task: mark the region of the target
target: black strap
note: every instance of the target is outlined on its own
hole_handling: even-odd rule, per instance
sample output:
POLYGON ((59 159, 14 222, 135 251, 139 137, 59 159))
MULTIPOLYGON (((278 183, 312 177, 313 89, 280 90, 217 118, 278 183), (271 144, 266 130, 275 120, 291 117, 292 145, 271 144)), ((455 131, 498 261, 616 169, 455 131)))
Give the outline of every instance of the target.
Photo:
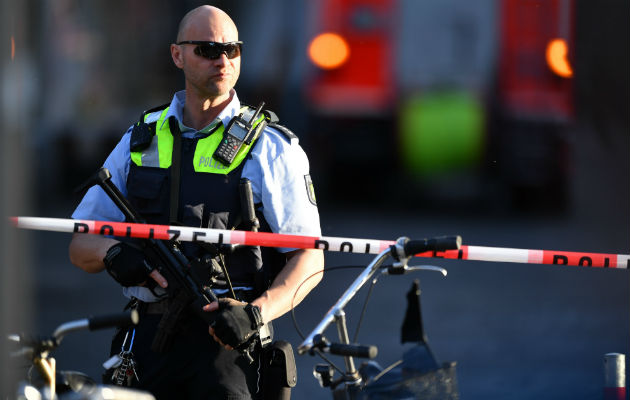
POLYGON ((169 119, 169 127, 173 137, 173 145, 171 169, 170 205, 170 211, 169 220, 171 225, 179 225, 179 217, 178 213, 179 207, 180 183, 181 179, 181 157, 182 149, 181 151, 182 144, 181 131, 179 128, 179 123, 175 117, 171 116, 169 119))
POLYGON ((177 290, 175 294, 170 299, 167 310, 163 313, 155 333, 151 346, 151 350, 158 353, 162 353, 168 351, 171 347, 178 326, 181 326, 181 322, 180 317, 185 308, 192 302, 193 298, 184 290, 177 290))

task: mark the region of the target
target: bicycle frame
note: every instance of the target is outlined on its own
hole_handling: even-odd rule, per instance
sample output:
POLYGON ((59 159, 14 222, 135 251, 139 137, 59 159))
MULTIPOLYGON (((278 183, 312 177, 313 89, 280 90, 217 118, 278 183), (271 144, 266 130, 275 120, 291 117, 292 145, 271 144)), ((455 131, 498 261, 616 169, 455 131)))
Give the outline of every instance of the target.
MULTIPOLYGON (((342 322, 345 323, 345 317, 344 308, 348 303, 368 280, 374 275, 385 260, 389 257, 391 250, 387 249, 378 254, 374 259, 353 282, 327 313, 321 321, 298 347, 298 353, 303 354, 312 349, 314 344, 313 341, 315 336, 324 332, 332 322, 338 320, 338 324, 342 322)), ((342 337, 339 337, 345 345, 350 343, 342 337)), ((347 330, 345 335, 347 340, 347 330)))
MULTIPOLYGON (((59 346, 66 335, 72 332, 86 330, 93 330, 133 325, 137 324, 139 316, 136 311, 100 316, 66 322, 58 326, 51 336, 37 337, 26 335, 8 334, 7 340, 23 346, 18 350, 12 353, 11 357, 27 358, 40 374, 44 385, 40 388, 44 391, 39 394, 39 398, 58 399, 57 388, 57 380, 56 359, 50 355, 59 346)), ((22 382, 19 391, 25 390, 29 392, 39 391, 41 389, 32 386, 27 382, 22 382)), ((118 392, 123 392, 117 388, 108 388, 110 398, 118 392)), ((154 397, 137 392, 138 398, 152 398, 154 397)), ((72 372, 76 375, 81 373, 72 372)), ((96 398, 96 391, 93 398, 96 398)))
MULTIPOLYGON (((65 335, 71 332, 76 331, 89 329, 91 322, 87 319, 80 319, 82 320, 71 321, 63 324, 56 328, 51 337, 32 347, 25 347, 14 355, 26 356, 32 360, 32 365, 38 370, 45 382, 48 389, 50 398, 56 398, 56 361, 54 357, 50 356, 50 352, 59 346, 65 335)), ((9 335, 9 340, 19 343, 21 341, 19 335, 9 335)))
MULTIPOLYGON (((316 326, 297 348, 299 355, 309 352, 318 347, 315 342, 318 335, 323 335, 324 331, 334 322, 336 323, 338 336, 342 345, 350 345, 344 308, 363 286, 367 282, 372 278, 390 256, 398 260, 393 266, 393 270, 402 273, 411 270, 429 270, 438 271, 446 276, 446 269, 430 266, 407 267, 407 262, 413 256, 406 254, 405 248, 408 238, 402 237, 397 240, 396 244, 378 254, 352 283, 316 326)), ((353 357, 349 355, 343 355, 346 371, 342 379, 346 386, 346 390, 352 400, 360 391, 362 379, 355 367, 353 357)))

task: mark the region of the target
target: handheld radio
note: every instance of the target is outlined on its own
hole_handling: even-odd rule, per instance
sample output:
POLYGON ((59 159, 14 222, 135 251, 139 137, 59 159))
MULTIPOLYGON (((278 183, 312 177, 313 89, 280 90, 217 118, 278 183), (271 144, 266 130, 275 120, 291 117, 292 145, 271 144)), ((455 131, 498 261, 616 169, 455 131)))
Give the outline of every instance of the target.
POLYGON ((215 149, 214 157, 218 160, 227 165, 230 165, 233 161, 240 148, 245 144, 249 145, 255 136, 255 131, 253 125, 262 109, 264 103, 262 101, 248 122, 246 121, 241 114, 233 118, 229 123, 224 133, 224 137, 216 150, 215 149))

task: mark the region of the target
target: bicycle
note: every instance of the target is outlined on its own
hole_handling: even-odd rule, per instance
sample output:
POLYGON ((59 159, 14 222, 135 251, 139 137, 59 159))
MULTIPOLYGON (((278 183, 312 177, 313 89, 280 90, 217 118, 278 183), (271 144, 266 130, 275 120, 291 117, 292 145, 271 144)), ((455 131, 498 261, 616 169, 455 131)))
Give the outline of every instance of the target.
MULTIPOLYGON (((407 296, 408 306, 403 327, 403 341, 417 342, 416 346, 405 352, 402 359, 385 368, 372 361, 365 362, 357 369, 354 362, 354 358, 374 359, 378 352, 377 347, 350 343, 344 308, 364 285, 380 270, 382 274, 398 275, 413 271, 436 271, 446 276, 446 269, 430 265, 408 266, 408 261, 413 255, 426 252, 459 249, 461 245, 461 237, 455 236, 418 240, 410 240, 405 237, 399 238, 396 243, 380 253, 369 263, 324 316, 317 326, 305 337, 297 349, 298 354, 319 355, 327 364, 317 364, 314 368, 313 374, 322 387, 331 389, 334 400, 415 399, 459 399, 456 379, 455 362, 447 362, 439 365, 428 346, 422 323, 419 299, 419 281, 416 280, 407 296), (324 335, 324 331, 335 321, 339 339, 338 343, 330 342, 324 335), (343 356, 345 364, 345 371, 335 366, 323 353, 343 356), (333 380, 335 369, 341 373, 341 377, 333 380), (390 258, 394 260, 393 264, 384 266, 384 262, 390 258)), ((372 287, 377 282, 376 277, 372 282, 372 287)))
POLYGON ((9 334, 7 340, 18 349, 10 353, 10 358, 21 358, 27 360, 30 365, 25 379, 17 383, 15 393, 17 399, 87 399, 91 400, 104 399, 131 399, 148 400, 155 399, 151 394, 141 391, 114 386, 100 385, 87 375, 77 371, 57 371, 55 358, 50 355, 59 346, 66 335, 72 332, 84 330, 96 330, 117 327, 124 327, 137 324, 140 319, 136 310, 129 312, 69 321, 61 324, 48 336, 38 336, 23 334, 9 334))

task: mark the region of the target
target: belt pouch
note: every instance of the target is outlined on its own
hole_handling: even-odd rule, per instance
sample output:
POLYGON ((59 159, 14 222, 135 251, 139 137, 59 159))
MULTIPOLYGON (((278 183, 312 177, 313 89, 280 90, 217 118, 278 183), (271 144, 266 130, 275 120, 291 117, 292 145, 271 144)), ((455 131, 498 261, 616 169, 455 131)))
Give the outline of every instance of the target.
POLYGON ((290 342, 279 340, 274 342, 263 350, 263 361, 266 368, 264 368, 264 398, 275 400, 286 400, 290 399, 291 393, 291 388, 295 386, 297 382, 297 371, 293 349, 290 342))

